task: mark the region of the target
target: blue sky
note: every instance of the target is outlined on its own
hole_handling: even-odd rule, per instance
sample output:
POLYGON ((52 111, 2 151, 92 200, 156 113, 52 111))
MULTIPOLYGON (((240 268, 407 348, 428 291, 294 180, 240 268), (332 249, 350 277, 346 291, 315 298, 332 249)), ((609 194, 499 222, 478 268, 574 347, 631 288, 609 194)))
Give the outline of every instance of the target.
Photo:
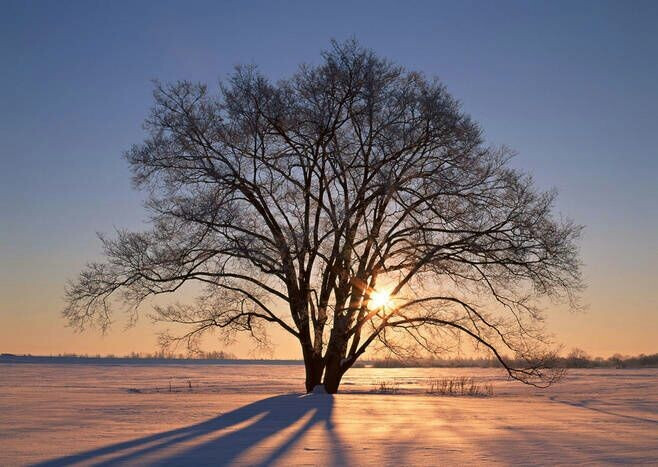
MULTIPOLYGON (((132 191, 122 152, 143 138, 141 124, 151 104, 151 80, 191 79, 214 84, 240 63, 256 64, 274 80, 291 74, 300 62, 315 62, 332 37, 341 40, 351 37, 408 68, 438 76, 484 129, 488 142, 508 145, 520 153, 513 164, 535 175, 539 187, 559 189, 558 211, 586 226, 582 247, 586 278, 590 286, 584 297, 590 310, 575 316, 558 309, 549 314, 548 326, 567 347, 579 346, 595 354, 656 352, 655 335, 658 330, 658 149, 655 141, 658 130, 658 2, 553 1, 549 2, 333 2, 3 1, 0 22, 0 340, 10 347, 0 350, 45 353, 82 350, 120 353, 151 349, 156 341, 146 323, 127 333, 72 335, 58 315, 64 283, 101 250, 94 232, 110 232, 115 227, 140 228, 143 213, 140 194, 132 191)), ((296 354, 285 346, 276 353, 284 358, 296 354)))

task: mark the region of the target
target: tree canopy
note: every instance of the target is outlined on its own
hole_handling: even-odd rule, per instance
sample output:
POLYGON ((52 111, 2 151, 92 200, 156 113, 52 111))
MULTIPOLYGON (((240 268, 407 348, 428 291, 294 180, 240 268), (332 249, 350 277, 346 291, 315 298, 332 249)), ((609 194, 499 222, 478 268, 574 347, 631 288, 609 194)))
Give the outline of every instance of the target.
POLYGON ((174 292, 187 283, 202 283, 204 291, 195 303, 155 307, 155 319, 188 325, 182 338, 191 343, 209 328, 257 333, 263 324, 277 324, 298 339, 307 367, 307 391, 322 382, 330 393, 337 390, 342 376, 373 342, 399 353, 419 348, 436 354, 458 335, 472 340, 498 357, 512 377, 534 384, 549 382, 554 375, 544 370, 549 354, 541 328, 541 300, 552 297, 575 305, 581 282, 577 243, 580 227, 553 214, 555 193, 537 191, 530 176, 510 167, 511 150, 485 144, 481 130, 439 81, 400 67, 353 42, 333 43, 317 65, 302 65, 292 77, 273 83, 253 67, 240 67, 212 93, 206 85, 184 81, 170 84, 155 83, 154 105, 144 125, 149 137, 126 152, 136 187, 148 193, 147 207, 152 228, 145 232, 118 231, 115 237, 103 240, 106 262, 90 264, 68 288, 65 315, 74 326, 109 325, 113 308, 124 302, 132 311, 149 296, 174 292), (507 354, 528 364, 514 368, 506 362, 507 354))

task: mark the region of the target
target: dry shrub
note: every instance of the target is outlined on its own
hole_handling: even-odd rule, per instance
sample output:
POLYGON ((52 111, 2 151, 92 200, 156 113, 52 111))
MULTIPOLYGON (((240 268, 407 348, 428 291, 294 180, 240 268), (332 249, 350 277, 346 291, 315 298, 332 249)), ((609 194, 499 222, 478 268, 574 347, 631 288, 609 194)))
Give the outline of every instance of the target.
POLYGON ((376 383, 376 387, 373 390, 373 392, 384 394, 394 394, 398 393, 399 389, 399 382, 395 380, 381 380, 376 383))
POLYGON ((457 378, 433 378, 429 380, 427 393, 434 395, 465 396, 476 396, 481 397, 493 395, 493 388, 492 384, 477 384, 474 379, 470 377, 459 377, 457 378))

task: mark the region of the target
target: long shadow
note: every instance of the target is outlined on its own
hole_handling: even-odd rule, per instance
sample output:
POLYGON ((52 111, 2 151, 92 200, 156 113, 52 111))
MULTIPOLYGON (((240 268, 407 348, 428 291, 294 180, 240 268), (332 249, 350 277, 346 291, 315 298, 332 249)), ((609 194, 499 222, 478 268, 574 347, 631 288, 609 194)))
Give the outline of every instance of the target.
POLYGON ((42 466, 60 466, 83 462, 99 465, 138 464, 161 465, 229 465, 252 447, 269 437, 278 434, 302 419, 307 419, 293 430, 286 440, 272 450, 260 463, 264 465, 271 464, 281 457, 311 428, 317 424, 323 425, 329 438, 331 458, 324 458, 321 462, 337 465, 344 465, 348 463, 340 440, 334 432, 331 418, 334 401, 332 395, 304 395, 291 394, 267 398, 197 424, 103 447, 49 460, 35 465, 42 466), (221 431, 232 427, 228 432, 221 431))
POLYGON ((658 424, 658 420, 652 419, 615 412, 601 408, 591 406, 584 402, 571 401, 558 399, 556 396, 552 396, 548 399, 560 403, 601 413, 609 415, 627 419, 637 421, 658 424))

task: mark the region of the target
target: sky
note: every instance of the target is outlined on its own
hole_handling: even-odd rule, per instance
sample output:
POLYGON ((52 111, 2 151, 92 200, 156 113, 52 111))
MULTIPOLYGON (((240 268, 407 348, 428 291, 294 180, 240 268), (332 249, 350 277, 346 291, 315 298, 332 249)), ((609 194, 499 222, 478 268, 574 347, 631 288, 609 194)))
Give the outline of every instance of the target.
MULTIPOLYGON (((533 174, 540 189, 558 189, 557 211, 586 226, 581 244, 587 288, 582 298, 588 309, 575 314, 557 305, 547 309, 547 328, 566 349, 578 347, 594 355, 653 353, 658 351, 658 85, 658 2, 556 1, 545 2, 397 1, 370 2, 164 1, 2 1, 0 20, 0 343, 0 352, 43 354, 74 353, 120 354, 156 351, 156 330, 145 317, 128 330, 120 321, 106 336, 94 330, 79 334, 68 328, 61 314, 64 286, 89 261, 101 258, 97 232, 111 233, 115 228, 144 229, 143 195, 131 189, 129 168, 120 154, 145 136, 141 126, 152 102, 152 79, 202 81, 214 86, 238 64, 255 64, 273 80, 291 75, 300 63, 315 63, 331 39, 353 39, 406 67, 439 77, 472 117, 482 125, 487 142, 507 145, 519 152, 512 164, 533 174)), ((295 343, 274 333, 271 357, 300 358, 295 343)), ((212 343, 242 357, 256 355, 248 343, 240 339, 232 344, 212 343)))

